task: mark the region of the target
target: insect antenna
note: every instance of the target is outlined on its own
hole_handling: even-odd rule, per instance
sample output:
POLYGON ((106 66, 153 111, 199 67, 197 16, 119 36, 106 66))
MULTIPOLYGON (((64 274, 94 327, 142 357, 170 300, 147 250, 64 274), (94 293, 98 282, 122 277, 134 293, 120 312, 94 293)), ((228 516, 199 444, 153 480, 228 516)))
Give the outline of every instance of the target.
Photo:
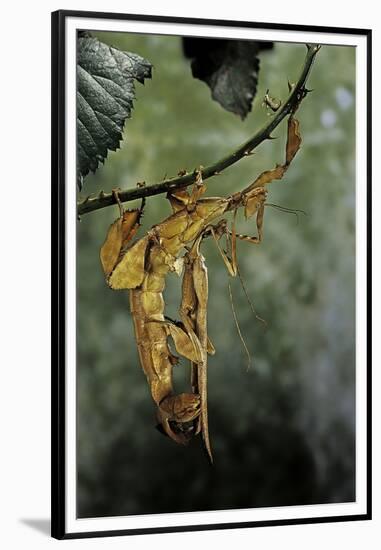
POLYGON ((257 320, 264 324, 265 328, 269 327, 266 321, 266 320, 259 316, 255 309, 253 302, 252 302, 248 293, 247 288, 238 266, 237 267, 237 273, 240 280, 241 285, 245 295, 248 303, 254 315, 257 320))
POLYGON ((251 365, 251 358, 250 353, 248 349, 240 328, 234 305, 233 296, 231 287, 230 280, 228 280, 228 287, 230 300, 233 316, 239 337, 243 345, 248 360, 247 367, 247 371, 248 371, 251 365))
POLYGON ((306 216, 307 216, 307 213, 303 210, 297 209, 293 209, 279 205, 271 203, 265 203, 265 206, 269 206, 274 208, 285 213, 290 213, 296 216, 297 220, 297 226, 299 222, 299 215, 297 214, 302 214, 306 216))

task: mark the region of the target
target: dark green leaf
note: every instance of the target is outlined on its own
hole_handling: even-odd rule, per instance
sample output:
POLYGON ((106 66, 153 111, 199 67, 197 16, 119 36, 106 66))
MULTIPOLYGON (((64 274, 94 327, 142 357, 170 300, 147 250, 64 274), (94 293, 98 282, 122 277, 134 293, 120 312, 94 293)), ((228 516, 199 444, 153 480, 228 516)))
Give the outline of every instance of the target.
POLYGON ((125 120, 130 117, 135 95, 134 80, 144 83, 144 78, 151 78, 151 64, 146 60, 135 53, 125 52, 109 46, 86 34, 78 34, 77 80, 77 179, 81 190, 83 178, 91 171, 95 172, 100 162, 104 162, 109 150, 115 150, 119 148, 125 120))
POLYGON ((234 40, 197 38, 183 38, 183 48, 185 56, 192 59, 191 67, 193 76, 207 83, 211 90, 213 99, 217 101, 225 109, 239 115, 243 120, 251 110, 257 87, 259 67, 258 51, 265 49, 272 48, 273 44, 268 42, 261 42, 234 40))

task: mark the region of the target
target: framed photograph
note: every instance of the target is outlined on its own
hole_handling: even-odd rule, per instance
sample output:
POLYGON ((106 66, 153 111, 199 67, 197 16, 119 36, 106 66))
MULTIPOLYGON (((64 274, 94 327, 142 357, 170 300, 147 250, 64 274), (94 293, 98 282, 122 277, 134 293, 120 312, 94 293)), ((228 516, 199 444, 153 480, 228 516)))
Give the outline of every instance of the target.
POLYGON ((370 349, 371 37, 371 30, 87 12, 59 11, 52 14, 52 536, 57 539, 371 519, 370 349))

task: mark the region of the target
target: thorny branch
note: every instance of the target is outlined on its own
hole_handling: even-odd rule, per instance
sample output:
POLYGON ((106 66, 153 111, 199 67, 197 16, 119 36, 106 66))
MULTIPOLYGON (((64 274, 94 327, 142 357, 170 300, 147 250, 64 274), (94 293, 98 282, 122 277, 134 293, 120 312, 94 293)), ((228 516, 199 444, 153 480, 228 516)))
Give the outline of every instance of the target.
MULTIPOLYGON (((287 115, 295 111, 308 92, 305 85, 315 57, 320 48, 318 44, 307 44, 307 52, 300 76, 296 84, 290 88, 290 93, 287 99, 267 124, 248 140, 231 153, 213 164, 202 169, 202 178, 205 180, 220 173, 225 169, 248 155, 266 139, 272 139, 271 133, 287 115)), ((146 186, 140 186, 120 191, 118 195, 121 202, 126 202, 141 198, 155 195, 186 187, 195 182, 197 175, 197 169, 194 172, 166 179, 160 182, 146 186)), ((102 190, 99 194, 87 197, 77 204, 78 217, 111 205, 116 204, 114 193, 104 193, 102 190)))

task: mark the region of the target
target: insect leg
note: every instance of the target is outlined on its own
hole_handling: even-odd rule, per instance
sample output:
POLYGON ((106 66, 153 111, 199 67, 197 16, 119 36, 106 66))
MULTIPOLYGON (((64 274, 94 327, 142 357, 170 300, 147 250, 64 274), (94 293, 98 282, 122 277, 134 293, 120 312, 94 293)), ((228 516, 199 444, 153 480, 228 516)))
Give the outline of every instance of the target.
POLYGON ((207 321, 208 283, 207 269, 204 259, 199 250, 202 236, 196 241, 189 254, 192 260, 192 271, 194 291, 196 299, 195 324, 196 333, 199 339, 202 349, 202 361, 194 366, 194 379, 197 372, 197 392, 200 396, 200 403, 201 409, 200 416, 199 429, 201 428, 202 437, 210 462, 213 463, 213 458, 211 448, 209 435, 208 420, 207 393, 207 350, 208 344, 207 321))
POLYGON ((214 240, 227 269, 229 273, 233 277, 237 275, 237 265, 236 255, 235 236, 236 238, 235 229, 233 225, 233 231, 230 231, 227 226, 227 222, 224 218, 216 225, 207 226, 203 234, 204 237, 211 235, 214 240), (224 250, 220 244, 220 240, 223 235, 225 235, 227 244, 227 251, 224 250))
MULTIPOLYGON (((213 462, 208 429, 207 402, 207 360, 208 344, 210 352, 215 350, 208 340, 206 323, 208 290, 207 271, 204 261, 199 249, 203 237, 201 233, 184 257, 184 272, 182 286, 182 298, 179 310, 183 328, 187 332, 190 342, 197 341, 198 355, 197 360, 191 360, 191 382, 193 394, 200 397, 200 414, 193 420, 193 432, 188 432, 193 436, 201 432, 205 448, 211 463, 213 462)), ((177 429, 182 429, 181 425, 176 425, 177 429)), ((183 354, 183 350, 176 348, 183 354)))
POLYGON ((202 173, 201 168, 196 171, 196 178, 190 194, 186 189, 180 189, 171 193, 170 191, 167 195, 167 197, 171 204, 174 213, 184 208, 189 208, 195 205, 200 198, 206 191, 206 186, 203 182, 202 177, 202 173))
MULTIPOLYGON (((115 268, 122 260, 125 253, 129 247, 131 239, 134 237, 140 225, 140 221, 145 203, 145 199, 143 199, 140 208, 125 211, 119 197, 119 191, 114 188, 113 194, 118 205, 120 214, 119 218, 110 226, 105 240, 100 251, 100 258, 103 270, 107 280, 110 284, 110 277, 115 268)), ((124 288, 130 288, 128 285, 124 288)))
POLYGON ((237 239, 243 240, 249 242, 253 244, 261 244, 263 237, 263 230, 264 208, 264 204, 261 204, 258 208, 256 221, 258 236, 249 236, 235 233, 234 228, 231 233, 233 242, 237 239))

